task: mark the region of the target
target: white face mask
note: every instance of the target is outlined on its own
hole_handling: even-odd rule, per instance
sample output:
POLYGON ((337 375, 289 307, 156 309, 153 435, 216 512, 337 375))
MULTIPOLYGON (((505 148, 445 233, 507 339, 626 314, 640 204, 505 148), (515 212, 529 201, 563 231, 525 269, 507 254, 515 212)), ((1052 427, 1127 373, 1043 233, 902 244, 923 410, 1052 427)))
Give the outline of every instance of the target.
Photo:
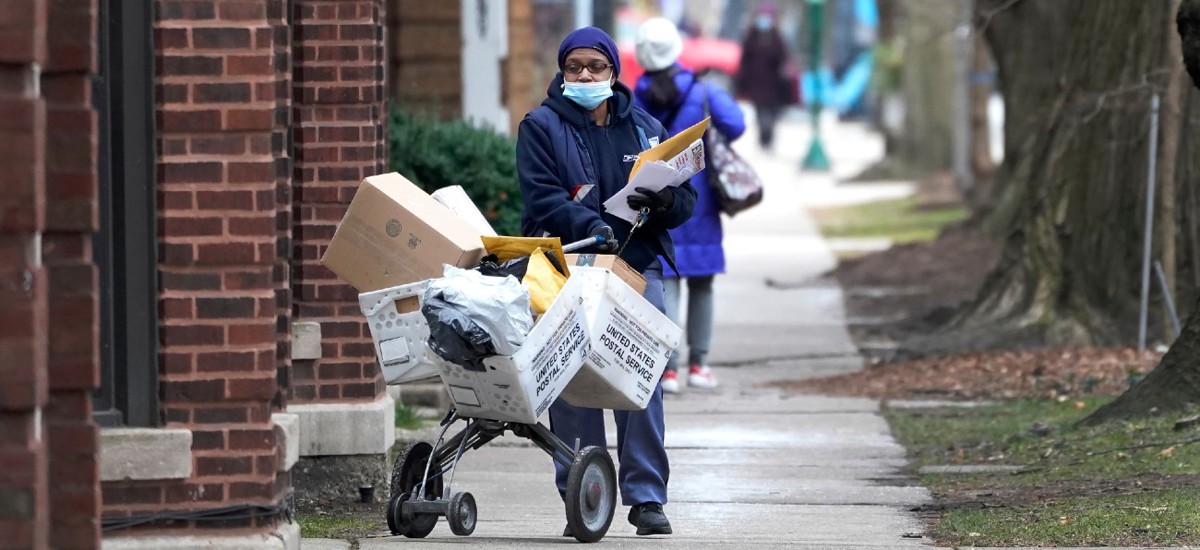
POLYGON ((773 21, 771 16, 766 14, 761 14, 756 17, 755 24, 756 28, 760 30, 769 30, 772 26, 773 21))
POLYGON ((563 82, 563 96, 590 111, 596 108, 604 101, 613 95, 611 80, 605 80, 594 82, 563 82))

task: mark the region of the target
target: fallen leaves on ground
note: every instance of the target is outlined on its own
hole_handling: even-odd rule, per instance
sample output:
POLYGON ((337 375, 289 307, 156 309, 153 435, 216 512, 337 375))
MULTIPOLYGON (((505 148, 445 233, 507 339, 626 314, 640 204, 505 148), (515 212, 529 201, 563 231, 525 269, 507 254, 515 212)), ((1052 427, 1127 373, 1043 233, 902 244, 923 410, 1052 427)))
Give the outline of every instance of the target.
POLYGON ((1162 352, 1146 350, 1142 352, 1129 348, 1058 348, 969 353, 889 363, 876 363, 861 371, 839 376, 781 383, 781 387, 796 392, 890 399, 929 399, 963 401, 1009 399, 1028 397, 1078 397, 1094 395, 1118 395, 1159 363, 1162 352))

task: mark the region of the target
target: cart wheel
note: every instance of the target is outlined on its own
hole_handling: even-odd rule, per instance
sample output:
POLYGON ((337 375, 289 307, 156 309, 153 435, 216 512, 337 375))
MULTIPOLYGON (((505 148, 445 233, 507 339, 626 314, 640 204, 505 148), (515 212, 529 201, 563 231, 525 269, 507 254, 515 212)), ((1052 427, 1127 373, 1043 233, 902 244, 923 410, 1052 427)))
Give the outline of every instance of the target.
POLYGON ((605 449, 589 445, 575 454, 573 462, 568 472, 565 503, 568 526, 576 539, 581 542, 596 542, 605 536, 613 518, 616 501, 616 476, 612 458, 605 449))
MULTIPOLYGON (((425 467, 433 453, 433 446, 426 442, 417 442, 408 447, 397 462, 393 470, 390 489, 393 496, 389 504, 388 516, 389 526, 394 534, 400 534, 410 538, 424 538, 433 530, 438 518, 437 514, 405 512, 401 503, 413 498, 425 472, 425 467)), ((443 480, 439 473, 441 469, 435 464, 432 470, 435 475, 425 483, 424 496, 423 500, 435 500, 441 497, 443 489, 443 480)))
POLYGON ((467 536, 473 533, 477 523, 477 508, 475 500, 472 494, 468 492, 459 492, 450 497, 446 517, 452 532, 458 536, 467 536))
POLYGON ((429 535, 436 524, 438 515, 405 511, 403 504, 411 497, 406 493, 401 493, 391 499, 388 509, 388 524, 393 534, 398 534, 410 538, 423 538, 429 535))
POLYGON ((408 497, 401 493, 391 495, 389 499, 386 514, 387 523, 389 530, 392 535, 397 535, 401 534, 401 530, 396 521, 399 511, 400 503, 408 497))
MULTIPOLYGON (((433 446, 426 442, 418 442, 410 445, 401 455, 394 467, 391 479, 390 490, 393 496, 403 493, 414 495, 425 471, 425 466, 433 452, 433 446)), ((443 490, 443 478, 437 474, 441 471, 437 464, 433 466, 432 472, 435 476, 425 484, 424 500, 434 500, 440 498, 443 490)))

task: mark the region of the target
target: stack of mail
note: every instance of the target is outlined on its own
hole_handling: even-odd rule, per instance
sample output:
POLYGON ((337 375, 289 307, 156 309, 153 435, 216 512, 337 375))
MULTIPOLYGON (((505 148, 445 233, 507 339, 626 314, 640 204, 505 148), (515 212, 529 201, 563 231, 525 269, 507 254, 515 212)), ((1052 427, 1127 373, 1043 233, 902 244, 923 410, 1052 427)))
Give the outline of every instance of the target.
POLYGON ((705 119, 655 147, 641 153, 633 166, 628 184, 621 190, 602 204, 608 212, 633 224, 639 213, 628 206, 627 199, 630 195, 637 193, 636 188, 645 188, 655 192, 667 187, 680 185, 705 168, 705 153, 702 137, 710 118, 705 119))

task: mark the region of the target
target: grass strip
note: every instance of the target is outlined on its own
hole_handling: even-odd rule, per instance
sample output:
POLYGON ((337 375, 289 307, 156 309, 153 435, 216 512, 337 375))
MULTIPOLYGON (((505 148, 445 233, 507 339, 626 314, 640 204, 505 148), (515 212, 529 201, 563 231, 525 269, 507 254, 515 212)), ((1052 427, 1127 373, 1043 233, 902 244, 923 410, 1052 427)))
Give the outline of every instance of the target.
POLYGON ((315 515, 298 515, 297 520, 300 525, 302 538, 349 539, 357 539, 376 532, 378 528, 375 522, 364 518, 341 516, 315 515))
POLYGON ((957 206, 945 206, 927 207, 921 206, 917 199, 909 198, 871 202, 847 206, 815 209, 810 211, 825 238, 884 238, 896 243, 903 243, 933 240, 945 225, 965 219, 967 212, 965 208, 957 206))
POLYGON ((1081 399, 1022 399, 969 408, 884 409, 897 440, 908 449, 912 467, 951 465, 989 465, 1022 466, 1025 470, 1015 473, 1004 471, 964 474, 930 473, 920 479, 937 497, 941 513, 931 535, 941 544, 992 546, 1197 544, 1200 540, 1200 449, 1200 429, 1173 430, 1174 422, 1186 414, 1165 415, 1090 427, 1077 424, 1111 397, 1081 399))

